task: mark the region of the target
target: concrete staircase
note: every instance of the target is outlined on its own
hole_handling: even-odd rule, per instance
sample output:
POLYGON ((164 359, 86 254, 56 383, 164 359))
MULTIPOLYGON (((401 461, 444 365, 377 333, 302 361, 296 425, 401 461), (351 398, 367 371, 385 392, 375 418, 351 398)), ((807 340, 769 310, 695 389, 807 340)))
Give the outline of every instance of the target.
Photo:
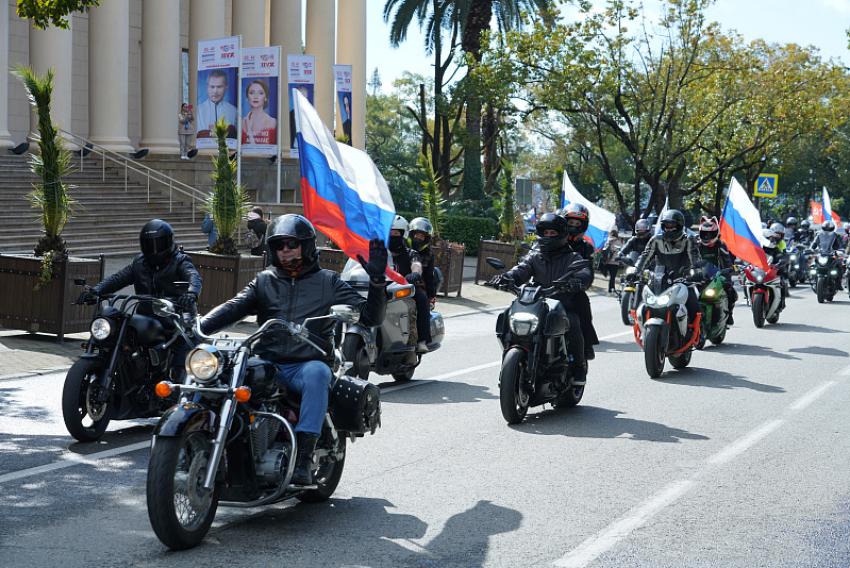
MULTIPOLYGON (((149 200, 147 185, 130 181, 125 193, 123 169, 111 169, 108 161, 103 180, 101 159, 90 156, 85 159, 84 170, 79 172, 79 157, 74 157, 74 171, 65 181, 70 186, 69 195, 76 202, 73 213, 62 233, 72 256, 93 257, 102 253, 111 256, 125 256, 139 254, 138 232, 149 219, 158 218, 167 221, 175 231, 175 242, 187 251, 205 250, 208 237, 199 230, 204 215, 196 210, 193 222, 191 201, 181 202, 182 194, 174 193, 170 209, 168 192, 152 185, 149 200)), ((13 254, 30 254, 42 232, 36 208, 24 197, 33 191, 32 184, 41 180, 32 173, 26 156, 0 155, 0 253, 13 254)))

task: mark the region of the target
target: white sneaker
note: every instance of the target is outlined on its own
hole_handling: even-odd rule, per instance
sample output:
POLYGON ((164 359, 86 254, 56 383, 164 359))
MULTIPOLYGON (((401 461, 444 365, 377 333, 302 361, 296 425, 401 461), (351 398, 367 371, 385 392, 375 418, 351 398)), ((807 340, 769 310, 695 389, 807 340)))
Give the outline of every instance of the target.
POLYGON ((416 352, 421 353, 426 353, 430 350, 429 349, 427 345, 424 341, 420 341, 419 343, 418 341, 416 348, 416 352))

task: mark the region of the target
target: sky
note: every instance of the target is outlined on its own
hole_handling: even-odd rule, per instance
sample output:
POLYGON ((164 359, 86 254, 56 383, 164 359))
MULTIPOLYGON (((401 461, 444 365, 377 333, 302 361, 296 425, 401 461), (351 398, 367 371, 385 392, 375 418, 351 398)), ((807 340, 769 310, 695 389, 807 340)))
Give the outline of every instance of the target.
MULTIPOLYGON (((709 19, 720 23, 724 30, 735 29, 748 41, 760 38, 772 43, 796 43, 804 46, 811 45, 819 48, 822 57, 840 58, 846 64, 850 64, 850 54, 846 29, 850 27, 850 0, 718 0, 708 11, 709 19)), ((404 70, 431 76, 431 59, 425 56, 423 38, 416 26, 410 28, 407 41, 398 49, 391 48, 389 41, 389 26, 382 21, 384 0, 368 0, 367 41, 367 77, 371 77, 373 70, 377 67, 381 76, 383 93, 391 92, 393 80, 402 76, 404 70)), ((643 0, 649 11, 661 4, 656 0, 643 0)), ((601 4, 603 0, 592 0, 601 4)))

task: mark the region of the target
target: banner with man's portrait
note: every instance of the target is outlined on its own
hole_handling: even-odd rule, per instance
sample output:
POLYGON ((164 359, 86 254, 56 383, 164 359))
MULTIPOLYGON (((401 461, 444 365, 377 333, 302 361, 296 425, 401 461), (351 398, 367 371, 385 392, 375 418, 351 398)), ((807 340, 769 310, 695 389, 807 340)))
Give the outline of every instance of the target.
MULTIPOLYGON (((288 92, 291 93, 293 88, 299 90, 307 99, 314 106, 315 70, 315 55, 287 55, 288 85, 288 92)), ((297 147, 294 102, 290 93, 289 102, 290 146, 291 150, 289 155, 293 158, 298 158, 298 151, 297 147)))
POLYGON ((279 74, 280 47, 242 48, 241 103, 242 116, 241 120, 242 154, 276 155, 278 151, 279 85, 279 74))
POLYGON ((238 116, 239 66, 240 37, 230 37, 198 41, 198 55, 197 110, 196 114, 197 136, 196 147, 200 149, 205 148, 217 148, 213 126, 223 115, 228 123, 228 148, 235 149, 237 145, 238 116))
POLYGON ((334 71, 336 79, 336 87, 340 114, 339 114, 343 132, 347 137, 347 144, 353 147, 352 134, 352 65, 334 65, 334 71))

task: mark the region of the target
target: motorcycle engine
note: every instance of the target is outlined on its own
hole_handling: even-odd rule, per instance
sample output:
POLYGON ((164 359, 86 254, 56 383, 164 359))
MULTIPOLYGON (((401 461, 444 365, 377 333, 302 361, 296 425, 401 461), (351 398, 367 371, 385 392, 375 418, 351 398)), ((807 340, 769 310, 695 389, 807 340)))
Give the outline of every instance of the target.
POLYGON ((143 349, 139 349, 130 355, 128 369, 129 370, 133 380, 138 383, 144 383, 148 382, 149 372, 149 360, 147 352, 143 349))
MULTIPOLYGON (((255 465, 255 469, 258 481, 262 486, 275 487, 280 483, 287 466, 291 449, 291 444, 285 444, 279 436, 283 427, 276 419, 260 417, 251 424, 250 429, 255 465)), ((265 411, 280 414, 283 409, 275 408, 264 408, 265 411)))

